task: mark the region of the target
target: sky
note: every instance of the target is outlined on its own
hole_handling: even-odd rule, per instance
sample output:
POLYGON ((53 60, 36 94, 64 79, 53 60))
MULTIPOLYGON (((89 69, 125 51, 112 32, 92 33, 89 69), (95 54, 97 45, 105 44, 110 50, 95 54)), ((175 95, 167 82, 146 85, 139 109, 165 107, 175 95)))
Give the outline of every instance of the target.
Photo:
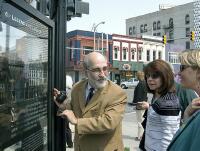
POLYGON ((101 33, 102 32, 108 34, 120 34, 125 35, 126 33, 126 27, 125 25, 126 19, 146 14, 160 10, 159 9, 159 4, 181 5, 187 3, 195 1, 193 0, 83 0, 81 1, 88 2, 89 2, 89 15, 87 15, 83 14, 81 18, 79 17, 72 18, 71 20, 67 22, 67 32, 78 29, 81 30, 92 31, 92 28, 94 24, 98 25, 97 24, 105 20, 105 24, 101 24, 98 26, 96 31, 101 33))

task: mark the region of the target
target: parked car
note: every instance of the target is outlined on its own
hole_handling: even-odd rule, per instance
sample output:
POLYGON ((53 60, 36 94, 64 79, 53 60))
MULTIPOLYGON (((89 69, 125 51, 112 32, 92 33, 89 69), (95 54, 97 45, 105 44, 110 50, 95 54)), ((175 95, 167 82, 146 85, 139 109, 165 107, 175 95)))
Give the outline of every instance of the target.
POLYGON ((139 82, 139 80, 135 78, 131 78, 127 81, 125 81, 121 82, 120 86, 122 86, 120 87, 124 89, 131 88, 137 86, 137 85, 139 82))

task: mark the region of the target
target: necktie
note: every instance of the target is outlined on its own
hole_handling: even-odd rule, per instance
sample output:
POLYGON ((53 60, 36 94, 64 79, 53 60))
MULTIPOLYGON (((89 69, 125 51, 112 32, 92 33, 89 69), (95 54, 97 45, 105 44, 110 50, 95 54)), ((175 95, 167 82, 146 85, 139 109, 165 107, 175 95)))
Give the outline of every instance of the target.
POLYGON ((86 100, 86 106, 88 104, 94 94, 94 88, 90 88, 89 91, 89 93, 86 100))

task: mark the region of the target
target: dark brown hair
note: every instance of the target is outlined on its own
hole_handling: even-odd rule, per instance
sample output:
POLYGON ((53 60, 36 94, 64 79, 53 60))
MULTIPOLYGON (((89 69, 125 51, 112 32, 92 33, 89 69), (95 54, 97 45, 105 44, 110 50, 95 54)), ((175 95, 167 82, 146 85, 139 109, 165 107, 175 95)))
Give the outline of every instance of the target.
MULTIPOLYGON (((153 61, 148 64, 147 65, 144 69, 144 71, 145 75, 151 74, 153 73, 157 73, 161 79, 161 87, 160 87, 158 92, 161 96, 164 95, 168 92, 173 92, 175 91, 174 84, 174 76, 171 68, 170 67, 168 63, 162 60, 158 59, 153 61)), ((154 94, 155 92, 149 88, 148 83, 147 86, 148 91, 154 94)), ((145 80, 147 83, 147 77, 145 76, 145 80)))

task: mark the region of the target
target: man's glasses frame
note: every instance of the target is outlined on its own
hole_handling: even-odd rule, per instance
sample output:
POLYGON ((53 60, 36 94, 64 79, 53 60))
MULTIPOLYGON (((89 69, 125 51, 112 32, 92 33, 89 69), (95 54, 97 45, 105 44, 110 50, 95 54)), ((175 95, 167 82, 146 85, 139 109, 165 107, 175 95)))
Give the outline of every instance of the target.
POLYGON ((96 74, 100 74, 102 72, 106 74, 109 73, 109 68, 106 66, 102 68, 97 68, 89 69, 91 68, 86 68, 87 70, 96 74))

